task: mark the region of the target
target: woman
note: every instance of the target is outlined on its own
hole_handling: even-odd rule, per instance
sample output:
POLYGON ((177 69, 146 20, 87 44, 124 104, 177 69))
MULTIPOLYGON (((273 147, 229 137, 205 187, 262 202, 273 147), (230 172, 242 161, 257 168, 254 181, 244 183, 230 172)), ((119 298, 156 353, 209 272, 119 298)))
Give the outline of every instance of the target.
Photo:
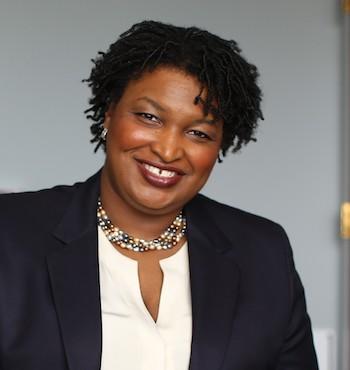
POLYGON ((87 81, 93 92, 87 116, 92 120, 93 141, 106 150, 106 160, 103 169, 85 182, 32 193, 2 195, 0 199, 1 218, 0 279, 0 335, 1 370, 113 370, 186 370, 264 370, 315 370, 317 365, 302 285, 295 270, 288 239, 280 226, 268 220, 216 202, 198 194, 216 162, 230 150, 236 151, 253 139, 258 118, 263 118, 260 109, 261 92, 256 83, 258 71, 242 57, 236 44, 197 28, 183 28, 146 20, 132 27, 94 61, 94 67, 87 81))

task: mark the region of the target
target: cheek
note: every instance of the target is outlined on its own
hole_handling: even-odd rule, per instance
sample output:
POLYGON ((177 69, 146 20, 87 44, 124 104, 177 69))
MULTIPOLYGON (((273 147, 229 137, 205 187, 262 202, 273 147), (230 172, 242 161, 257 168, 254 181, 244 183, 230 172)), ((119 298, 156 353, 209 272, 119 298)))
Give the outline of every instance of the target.
POLYGON ((143 130, 139 128, 135 127, 130 127, 130 125, 123 125, 122 123, 113 127, 112 131, 113 139, 113 145, 117 146, 122 150, 126 150, 136 148, 144 145, 153 140, 153 136, 149 130, 143 130))
POLYGON ((191 161, 193 166, 197 173, 203 177, 207 178, 210 174, 216 162, 218 155, 218 150, 214 149, 212 150, 206 150, 204 151, 202 150, 192 153, 191 157, 191 161))
POLYGON ((146 143, 150 142, 154 140, 156 136, 154 131, 149 129, 142 129, 139 128, 131 130, 130 131, 128 134, 130 141, 132 141, 136 143, 146 143))

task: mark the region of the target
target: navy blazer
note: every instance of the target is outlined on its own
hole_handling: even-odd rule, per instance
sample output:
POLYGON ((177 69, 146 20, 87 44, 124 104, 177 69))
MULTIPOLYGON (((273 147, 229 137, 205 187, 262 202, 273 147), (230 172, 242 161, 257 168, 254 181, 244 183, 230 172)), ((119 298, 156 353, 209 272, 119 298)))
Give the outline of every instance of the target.
MULTIPOLYGON (((100 175, 99 173, 84 182, 69 186, 58 186, 46 191, 0 195, 0 370, 100 370, 101 348, 101 317, 99 283, 96 215, 100 175)), ((219 203, 198 194, 185 208, 188 225, 188 240, 193 322, 190 370, 314 370, 318 369, 313 343, 309 318, 306 311, 303 288, 294 267, 291 249, 285 233, 279 225, 265 219, 219 203)))

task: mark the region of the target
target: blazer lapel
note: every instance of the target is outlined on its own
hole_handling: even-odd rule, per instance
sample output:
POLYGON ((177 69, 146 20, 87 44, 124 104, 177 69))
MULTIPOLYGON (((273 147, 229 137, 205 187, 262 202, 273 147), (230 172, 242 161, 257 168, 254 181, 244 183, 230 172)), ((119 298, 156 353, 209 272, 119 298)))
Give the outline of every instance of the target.
POLYGON ((47 260, 52 289, 68 363, 69 370, 100 370, 101 342, 101 321, 97 242, 96 209, 97 199, 99 192, 99 176, 98 174, 79 186, 61 222, 55 230, 54 235, 65 244, 60 250, 48 256, 47 260))
POLYGON ((216 370, 220 368, 224 360, 225 352, 231 335, 239 282, 239 270, 233 259, 224 253, 233 248, 231 243, 216 225, 215 221, 207 210, 202 205, 201 196, 197 196, 185 209, 188 225, 187 236, 188 240, 192 304, 193 332, 191 354, 190 370, 216 370))

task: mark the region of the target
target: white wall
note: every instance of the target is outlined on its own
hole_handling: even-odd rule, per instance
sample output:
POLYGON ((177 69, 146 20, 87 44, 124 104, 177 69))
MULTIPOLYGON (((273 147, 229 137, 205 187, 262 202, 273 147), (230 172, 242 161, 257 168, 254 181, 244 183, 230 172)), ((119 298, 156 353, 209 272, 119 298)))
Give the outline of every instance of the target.
POLYGON ((89 143, 89 125, 83 114, 89 93, 80 80, 88 75, 91 67, 90 59, 96 55, 97 50, 104 50, 119 34, 135 22, 146 18, 166 21, 180 25, 197 25, 229 38, 238 40, 249 60, 257 64, 261 72, 261 84, 265 93, 264 104, 265 119, 258 133, 258 143, 252 143, 240 154, 229 157, 217 167, 204 192, 217 199, 276 220, 286 228, 294 248, 296 263, 305 285, 310 313, 315 326, 332 329, 339 333, 341 326, 339 314, 342 301, 340 292, 341 250, 337 228, 338 211, 340 199, 340 177, 341 101, 340 37, 341 21, 337 0, 149 0, 142 2, 135 0, 120 1, 104 0, 0 0, 0 170, 0 188, 35 189, 61 183, 69 183, 86 178, 102 165, 103 155, 93 155, 93 148, 89 143))

